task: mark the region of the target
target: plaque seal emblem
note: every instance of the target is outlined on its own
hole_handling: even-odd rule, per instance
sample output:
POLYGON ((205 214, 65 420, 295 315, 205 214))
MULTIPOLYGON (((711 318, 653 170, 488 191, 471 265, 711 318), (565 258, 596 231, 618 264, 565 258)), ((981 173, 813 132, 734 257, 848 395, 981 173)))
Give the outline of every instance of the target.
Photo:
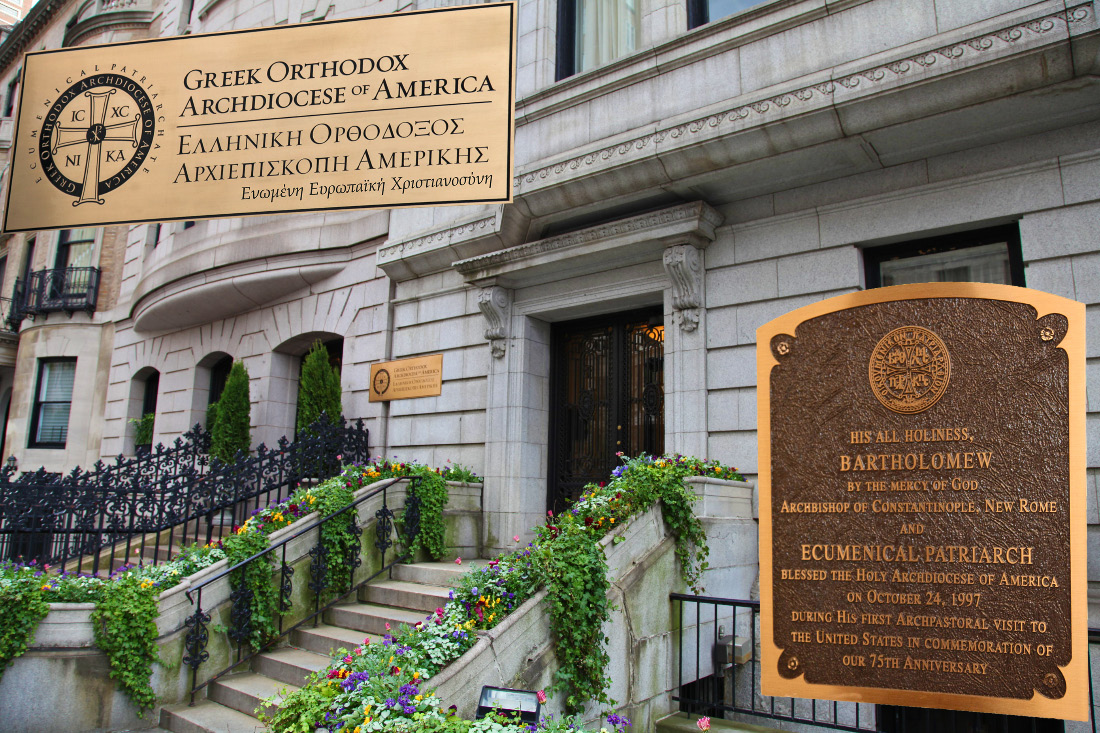
POLYGON ((868 367, 870 386, 878 401, 892 411, 903 414, 915 414, 931 408, 944 395, 950 379, 950 358, 944 342, 932 331, 918 326, 906 326, 889 332, 878 342, 872 352, 868 367))
POLYGON ((150 96, 138 81, 118 73, 98 73, 82 78, 62 92, 49 108, 39 132, 38 153, 44 175, 58 190, 75 198, 74 207, 85 203, 104 204, 104 195, 120 187, 142 168, 151 149, 156 129, 154 106, 150 96))

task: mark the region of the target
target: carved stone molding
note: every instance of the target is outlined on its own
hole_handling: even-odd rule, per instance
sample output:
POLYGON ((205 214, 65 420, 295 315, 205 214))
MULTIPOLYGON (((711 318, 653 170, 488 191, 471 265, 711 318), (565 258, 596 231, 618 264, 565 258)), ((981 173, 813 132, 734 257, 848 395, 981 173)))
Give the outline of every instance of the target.
POLYGON ((681 329, 686 332, 694 332, 698 327, 702 302, 703 268, 702 258, 698 249, 688 244, 671 246, 664 251, 663 264, 672 286, 672 305, 677 314, 681 329))
POLYGON ((1038 41, 1064 39, 1078 26, 1096 16, 1092 2, 1084 2, 1044 16, 1016 23, 945 46, 934 48, 854 72, 845 72, 834 79, 801 87, 775 95, 755 99, 695 120, 668 127, 622 142, 518 174, 514 178, 514 187, 519 195, 562 179, 587 174, 590 167, 604 165, 608 160, 633 158, 640 151, 655 151, 659 145, 689 145, 718 133, 733 131, 764 122, 766 114, 777 109, 809 109, 818 104, 830 104, 838 90, 872 90, 907 78, 922 79, 921 73, 941 70, 947 74, 966 64, 979 63, 989 51, 996 53, 1038 41))
POLYGON ((491 286, 482 289, 478 295, 478 305, 487 323, 487 327, 484 333, 486 339, 490 342, 492 355, 496 358, 502 358, 505 353, 505 348, 508 332, 509 313, 512 299, 511 291, 498 286, 491 286))
POLYGON ((722 216, 705 202, 697 201, 650 212, 458 261, 451 266, 468 281, 481 282, 491 279, 515 277, 518 272, 537 264, 569 261, 574 262, 598 252, 614 251, 620 263, 625 262, 625 251, 641 256, 642 247, 653 246, 653 252, 645 257, 656 259, 662 247, 687 242, 701 248, 714 239, 717 226, 722 222, 722 216))

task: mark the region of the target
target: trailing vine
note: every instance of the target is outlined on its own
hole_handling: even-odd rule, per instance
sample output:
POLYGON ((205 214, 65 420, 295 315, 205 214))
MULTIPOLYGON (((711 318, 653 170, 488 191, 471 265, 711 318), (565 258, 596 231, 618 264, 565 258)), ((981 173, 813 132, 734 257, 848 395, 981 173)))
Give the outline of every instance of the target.
POLYGON ((602 627, 610 618, 611 608, 606 596, 609 589, 606 560, 598 544, 599 535, 585 531, 584 525, 571 524, 552 535, 557 525, 549 525, 543 536, 550 541, 543 556, 550 627, 559 666, 554 675, 554 688, 564 694, 564 707, 569 712, 579 712, 589 699, 608 705, 616 704, 607 695, 610 680, 606 671, 609 659, 602 627))
MULTIPOLYGON (((327 522, 320 528, 321 534, 320 540, 327 553, 328 591, 322 601, 327 601, 338 592, 350 588, 354 567, 350 564, 353 548, 358 539, 350 530, 350 526, 355 508, 327 522)), ((313 507, 320 517, 325 517, 351 504, 354 496, 354 488, 358 488, 346 471, 344 475, 325 483, 326 490, 318 493, 318 499, 313 507)))
POLYGON ((610 606, 606 597, 609 586, 606 562, 599 540, 622 522, 658 504, 673 538, 683 580, 697 592, 701 592, 700 579, 707 566, 708 548, 703 524, 691 509, 696 497, 683 483, 688 475, 740 480, 738 472, 715 462, 680 456, 654 458, 646 455, 628 459, 621 455, 625 463, 613 471, 610 483, 587 486, 579 502, 556 518, 549 512, 545 527, 538 528, 532 548, 547 588, 553 645, 561 668, 555 673, 554 689, 563 693, 566 712, 580 713, 588 699, 614 706, 607 694, 609 659, 601 625, 610 618, 610 606))
POLYGON ((401 463, 383 459, 362 467, 363 475, 372 480, 394 477, 406 477, 421 476, 421 482, 414 492, 420 502, 419 530, 407 552, 414 558, 420 550, 433 560, 441 560, 447 553, 443 512, 449 498, 446 480, 481 480, 467 468, 459 466, 443 470, 431 468, 414 462, 401 463))
POLYGON ((150 683, 153 662, 158 661, 156 642, 157 634, 156 621, 159 611, 157 599, 162 589, 151 578, 143 577, 141 573, 124 571, 111 582, 104 585, 91 617, 96 646, 106 653, 110 662, 110 676, 137 707, 141 716, 156 706, 156 697, 150 683))
MULTIPOLYGON (((251 591, 249 600, 250 616, 249 633, 247 639, 238 639, 239 643, 246 641, 256 650, 278 633, 277 591, 272 581, 274 555, 270 553, 230 574, 230 585, 235 592, 245 588, 251 591)), ((239 531, 224 539, 222 544, 229 568, 266 549, 268 545, 268 533, 239 531)))
POLYGON ((433 560, 441 560, 447 552, 443 511, 449 499, 449 495, 446 483, 442 476, 426 467, 420 467, 418 474, 421 478, 420 485, 413 490, 420 503, 419 530, 409 549, 410 555, 414 557, 422 550, 433 560))
POLYGON ((35 632, 41 619, 48 613, 49 609, 39 578, 43 572, 35 568, 17 568, 11 567, 9 577, 0 577, 0 617, 4 620, 0 627, 0 677, 13 660, 25 653, 29 643, 34 639, 35 632))

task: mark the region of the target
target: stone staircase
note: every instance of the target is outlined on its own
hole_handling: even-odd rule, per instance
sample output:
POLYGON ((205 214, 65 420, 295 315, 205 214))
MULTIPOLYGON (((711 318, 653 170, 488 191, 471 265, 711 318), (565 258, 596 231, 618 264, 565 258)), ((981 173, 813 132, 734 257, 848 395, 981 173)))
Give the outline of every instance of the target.
POLYGON ((450 563, 422 563, 393 566, 390 579, 379 579, 360 589, 357 600, 334 606, 322 615, 322 622, 315 628, 308 623, 290 634, 289 645, 273 649, 253 658, 248 669, 221 678, 207 687, 207 698, 191 706, 184 704, 161 708, 160 729, 179 733, 252 733, 265 730, 253 713, 262 699, 273 695, 281 689, 296 690, 310 673, 328 665, 332 651, 341 647, 351 650, 367 637, 373 642, 381 639, 387 622, 395 629, 400 623, 414 624, 445 603, 450 589, 466 571, 483 563, 473 560, 461 566, 450 563))

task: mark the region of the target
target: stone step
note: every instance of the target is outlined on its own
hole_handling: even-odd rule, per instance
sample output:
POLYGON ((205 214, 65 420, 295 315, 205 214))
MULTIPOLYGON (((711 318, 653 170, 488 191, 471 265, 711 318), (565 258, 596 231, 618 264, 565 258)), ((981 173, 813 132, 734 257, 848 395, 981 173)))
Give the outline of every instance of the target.
POLYGON ((203 700, 191 707, 186 704, 162 707, 159 724, 172 733, 264 733, 265 727, 255 718, 209 700, 203 700))
MULTIPOLYGON (((210 684, 208 693, 209 699, 222 705, 245 714, 252 715, 261 704, 262 700, 275 694, 285 688, 292 693, 299 688, 294 685, 289 685, 259 674, 251 673, 232 675, 221 678, 210 684)), ((268 711, 274 710, 274 706, 269 706, 268 711)))
POLYGON ((378 635, 388 633, 384 625, 389 622, 394 632, 402 622, 411 626, 425 619, 426 614, 422 612, 364 603, 339 604, 325 612, 324 619, 327 624, 378 635))
POLYGON ((367 603, 413 610, 419 610, 429 614, 446 603, 451 589, 442 585, 429 585, 417 582, 410 582, 399 580, 381 580, 370 583, 359 591, 359 598, 367 603))
POLYGON ((380 635, 368 635, 361 631, 323 624, 319 624, 316 628, 308 625, 299 628, 292 632, 290 639, 292 645, 301 649, 323 655, 328 659, 339 647, 351 651, 364 642, 367 637, 371 638, 371 644, 380 641, 380 635))
POLYGON ((329 665, 330 656, 291 647, 285 647, 266 652, 254 657, 251 664, 253 671, 264 676, 285 684, 300 686, 304 684, 308 675, 329 665))
POLYGON ((431 585, 444 586, 450 588, 457 584, 460 577, 472 568, 484 567, 488 561, 480 559, 463 560, 462 566, 451 562, 427 562, 411 564, 399 564, 394 566, 392 570, 392 579, 397 580, 431 585))

